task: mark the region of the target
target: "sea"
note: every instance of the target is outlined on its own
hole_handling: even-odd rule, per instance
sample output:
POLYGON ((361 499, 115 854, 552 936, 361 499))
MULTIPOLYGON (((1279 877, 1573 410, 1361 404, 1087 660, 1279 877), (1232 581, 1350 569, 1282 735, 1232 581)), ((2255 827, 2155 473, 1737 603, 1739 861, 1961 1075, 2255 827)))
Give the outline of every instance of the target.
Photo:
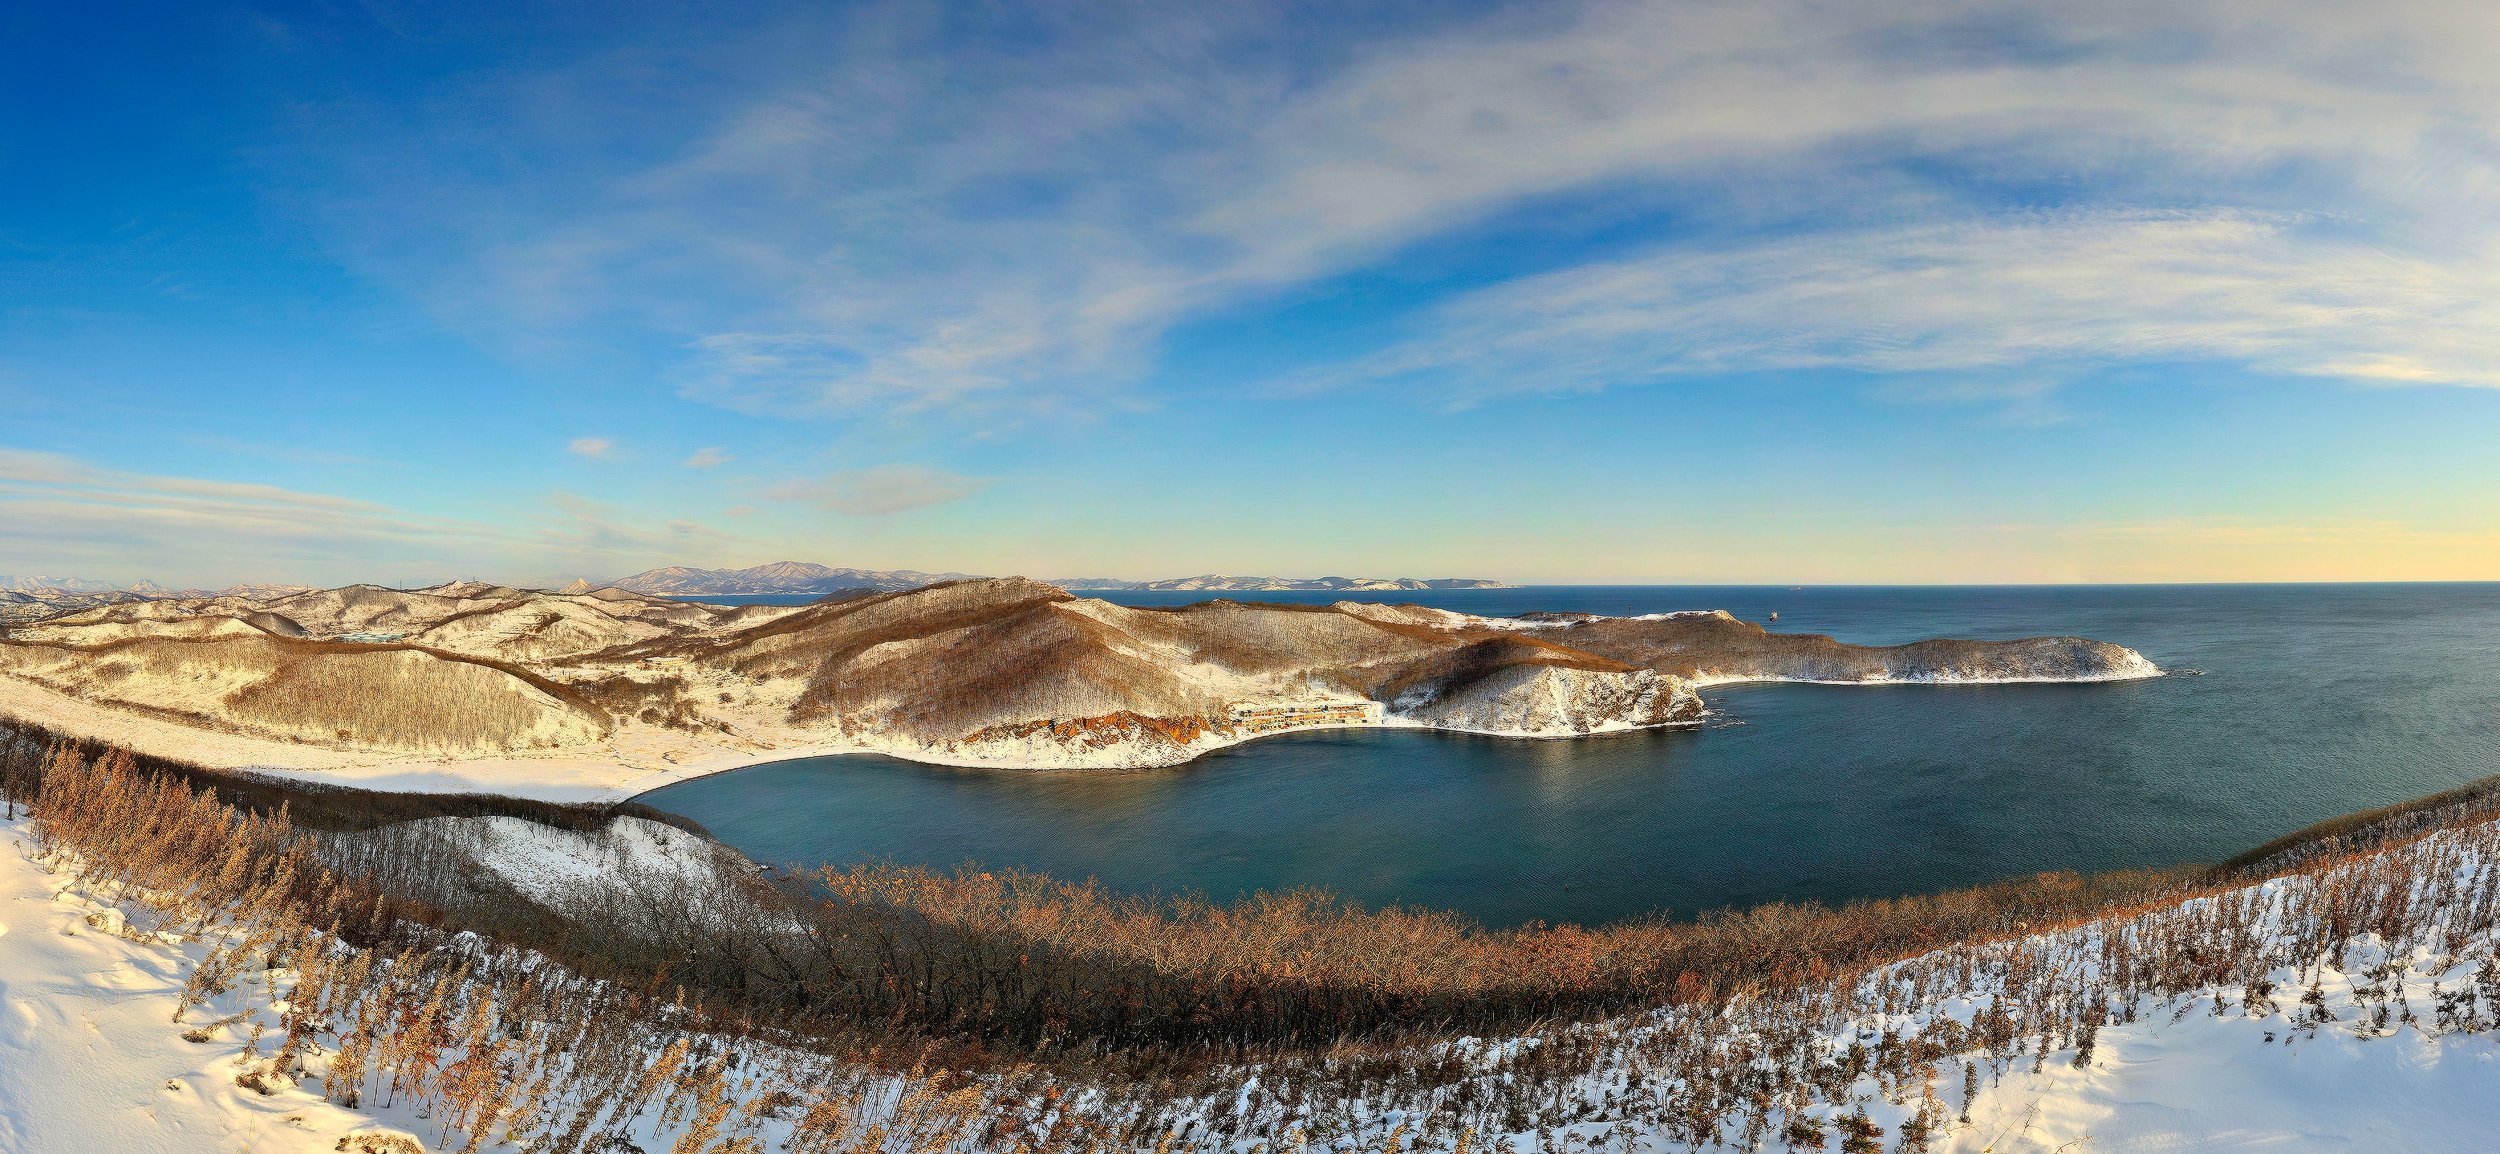
MULTIPOLYGON (((640 800, 691 818, 758 861, 792 867, 877 860, 942 867, 1019 867, 1132 892, 1233 897, 1257 890, 1320 889, 1359 903, 1454 909, 1491 925, 1598 923, 1802 901, 1829 903, 1937 891, 2046 871, 2097 871, 2215 861, 2325 818, 2420 796, 2500 772, 2500 584, 1938 587, 1558 586, 1359 595, 1494 616, 1548 609, 1622 615, 1717 608, 1783 632, 1825 633, 1855 644, 2073 634, 2135 647, 2172 675, 2127 683, 1978 686, 1739 685, 1704 691, 1712 716, 1702 727, 1565 740, 1500 739, 1409 730, 1323 730, 1262 739, 1162 771, 1030 771, 942 768, 871 755, 793 759, 672 785, 640 800)), ((1126 605, 1171 605, 1223 596, 1325 604, 1345 594, 1102 593, 1126 605)))

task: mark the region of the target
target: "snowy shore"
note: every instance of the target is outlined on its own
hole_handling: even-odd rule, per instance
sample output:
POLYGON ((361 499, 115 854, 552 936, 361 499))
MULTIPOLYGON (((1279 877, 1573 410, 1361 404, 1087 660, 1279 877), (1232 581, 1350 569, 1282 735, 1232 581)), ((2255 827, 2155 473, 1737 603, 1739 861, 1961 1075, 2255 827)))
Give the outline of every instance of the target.
MULTIPOLYGON (((1209 727, 1184 744, 1161 739, 1091 748, 1041 739, 929 743, 900 738, 771 744, 633 725, 598 745, 484 757, 430 757, 419 754, 372 754, 208 730, 128 710, 92 703, 14 677, 0 676, 0 723, 14 717, 48 729, 191 764, 332 785, 401 792, 486 793, 558 802, 613 802, 696 778, 780 761, 855 754, 879 754, 927 764, 998 770, 1137 770, 1179 766, 1210 752, 1301 729, 1224 732, 1209 727)), ((1365 728, 1401 728, 1503 738, 1556 740, 1699 724, 1698 710, 1651 726, 1606 719, 1580 727, 1559 727, 1549 715, 1524 725, 1519 710, 1442 707, 1422 718, 1397 708, 1365 728)), ((2138 663, 2110 673, 2070 677, 2000 677, 1942 674, 1837 680, 1710 674, 1676 680, 1675 693, 1725 685, 1777 682, 1842 686, 2080 683, 2134 680, 2163 676, 2163 670, 2139 658, 2138 663)))

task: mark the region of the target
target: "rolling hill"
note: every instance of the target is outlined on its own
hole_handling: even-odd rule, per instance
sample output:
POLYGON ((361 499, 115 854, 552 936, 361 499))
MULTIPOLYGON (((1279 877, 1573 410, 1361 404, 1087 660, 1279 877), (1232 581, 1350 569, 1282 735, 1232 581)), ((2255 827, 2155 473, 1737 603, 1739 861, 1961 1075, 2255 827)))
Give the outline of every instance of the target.
POLYGON ((2072 636, 1859 647, 1820 635, 1775 633, 1716 611, 1612 618, 1566 613, 1495 619, 1405 604, 1282 605, 1219 600, 1169 608, 1123 607, 1030 579, 964 579, 893 591, 856 590, 803 606, 717 606, 611 588, 555 593, 464 581, 412 591, 362 585, 258 599, 229 595, 101 605, 14 627, 0 638, 0 677, 175 727, 386 756, 478 757, 616 748, 630 739, 672 761, 696 751, 867 748, 955 764, 1113 768, 1164 765, 1262 734, 1316 726, 1410 725, 1523 737, 1564 737, 1700 721, 1707 686, 1746 679, 1858 683, 2112 680, 2157 675, 2151 663, 2121 646, 2072 636))

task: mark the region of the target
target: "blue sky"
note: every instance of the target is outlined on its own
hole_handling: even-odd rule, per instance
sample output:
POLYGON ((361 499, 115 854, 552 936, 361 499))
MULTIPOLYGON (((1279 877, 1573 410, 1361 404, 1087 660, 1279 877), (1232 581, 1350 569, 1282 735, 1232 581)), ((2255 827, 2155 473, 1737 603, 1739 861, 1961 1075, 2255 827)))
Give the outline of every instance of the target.
POLYGON ((478 6, 12 7, 0 30, 0 570, 184 583, 609 576, 657 564, 777 560, 1062 576, 1196 573, 1479 575, 1523 581, 1861 582, 2500 578, 2500 78, 2500 14, 2470 3, 1107 5, 478 6))

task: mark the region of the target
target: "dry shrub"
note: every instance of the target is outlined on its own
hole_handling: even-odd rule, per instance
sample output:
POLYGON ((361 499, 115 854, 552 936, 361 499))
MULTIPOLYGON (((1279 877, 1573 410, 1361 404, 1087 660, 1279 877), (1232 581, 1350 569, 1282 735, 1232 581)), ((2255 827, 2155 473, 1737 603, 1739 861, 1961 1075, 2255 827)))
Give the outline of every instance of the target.
POLYGON ((2487 790, 2326 832, 2263 887, 2252 873, 2042 877, 1945 895, 1845 907, 1775 906, 1688 923, 1489 931, 1436 911, 1358 909, 1315 894, 1268 895, 1236 903, 1133 898, 1031 875, 876 868, 821 872, 783 887, 630 894, 651 916, 624 908, 546 913, 581 925, 537 956, 445 931, 476 926, 387 898, 388 879, 334 876, 283 814, 245 814, 115 754, 92 767, 64 748, 39 769, 36 836, 46 858, 154 913, 158 928, 228 918, 240 945, 213 951, 192 978, 202 998, 232 986, 246 956, 291 955, 286 1042, 259 1074, 276 1085, 320 1043, 332 1051, 326 1090, 413 1103, 452 1136, 502 1132, 537 1150, 586 1151, 652 1119, 715 1150, 800 1118, 792 1150, 1222 1149, 1378 1143, 1394 1115, 1389 1148, 1452 1149, 1467 1135, 1529 1134, 1542 1147, 1558 1128, 1600 1122, 1696 1146, 1863 1133, 1852 1112, 1876 1095, 1913 1109, 1898 1133, 1925 1138, 1951 1125, 1930 1088, 1949 1064, 1965 1081, 2058 1058, 2088 1064, 2104 1024, 2200 1009, 2289 1018, 2294 1034, 2500 1029, 2500 792, 2487 790), (2304 997, 2282 974, 2311 989, 2329 969, 2348 976, 2346 995, 2304 997), (302 948, 335 920, 359 948, 302 948), (2451 983, 2435 987, 2406 963, 2426 956, 2451 983), (1925 1013, 1952 1003, 1978 1007, 1967 1019, 1925 1013))
POLYGON ((573 744, 598 738, 599 725, 497 669, 408 650, 308 654, 280 663, 267 678, 232 695, 226 703, 236 717, 248 723, 301 736, 356 745, 425 750, 505 750, 573 744))
POLYGON ((2059 873, 1929 897, 1855 903, 1840 909, 1781 903, 1681 924, 1657 918, 1597 927, 1531 925, 1492 931, 1451 912, 1413 908, 1366 909, 1315 890, 1257 895, 1224 904, 1193 897, 1139 897, 1023 872, 866 865, 823 869, 787 885, 794 903, 813 924, 814 964, 775 971, 801 1010, 830 1020, 909 1022, 1012 1046, 1316 1047, 1519 1030, 1557 1020, 1584 1020, 1664 1002, 1692 1002, 1797 985, 1971 938, 2061 922, 2175 891, 2182 873, 2145 871, 2091 877, 2059 873))
POLYGON ((434 752, 494 752, 586 742, 603 735, 607 718, 575 692, 513 666, 399 645, 361 645, 253 637, 208 639, 142 638, 86 648, 47 644, 0 644, 0 653, 18 672, 65 692, 203 725, 244 730, 288 740, 434 752))
POLYGON ((334 1149, 351 1154, 425 1154, 423 1145, 413 1137, 395 1132, 375 1131, 360 1131, 341 1137, 334 1149))
POLYGON ((682 678, 668 676, 646 681, 622 674, 599 681, 578 684, 577 689, 613 716, 633 718, 651 725, 692 731, 702 729, 705 723, 682 678))
MULTIPOLYGON (((589 980, 548 966, 544 957, 406 920, 359 879, 336 877, 322 866, 315 838, 293 828, 283 815, 245 814, 115 751, 92 764, 66 744, 53 749, 39 775, 33 829, 38 859, 94 893, 153 910, 156 931, 183 933, 208 942, 176 1011, 240 995, 245 1007, 221 1022, 253 1017, 252 995, 266 981, 265 1009, 279 1016, 276 1052, 248 1049, 236 1082, 263 1094, 319 1076, 323 1095, 352 1108, 371 1098, 433 1120, 447 1149, 475 1151, 491 1140, 550 1154, 639 1148, 636 1138, 709 1154, 762 1149, 757 1132, 776 1122, 793 1154, 963 1151, 1014 1116, 1000 1101, 1027 1081, 1014 1075, 983 1086, 919 1067, 915 1056, 758 1042, 751 1021, 716 1015, 682 989, 589 980)), ((1037 1146, 1085 1127, 1072 1109, 1032 1118, 1037 1146)), ((342 1140, 340 1150, 422 1150, 406 1137, 368 1130, 342 1140)))

